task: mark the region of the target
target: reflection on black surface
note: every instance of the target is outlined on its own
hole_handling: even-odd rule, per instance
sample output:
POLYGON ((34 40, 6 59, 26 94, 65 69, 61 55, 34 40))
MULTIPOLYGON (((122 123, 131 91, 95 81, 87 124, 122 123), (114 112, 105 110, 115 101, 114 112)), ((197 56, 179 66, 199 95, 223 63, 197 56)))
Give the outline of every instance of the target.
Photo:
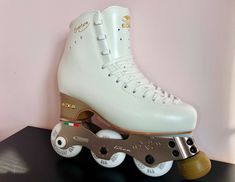
POLYGON ((28 172, 29 169, 28 168, 25 161, 21 158, 17 152, 12 149, 7 149, 5 150, 0 152, 0 174, 12 173, 16 174, 17 173, 22 174, 28 172))
POLYGON ((104 170, 96 173, 95 176, 96 180, 99 182, 109 181, 116 182, 126 182, 125 177, 121 172, 114 170, 110 169, 106 169, 109 171, 104 170))
POLYGON ((59 160, 57 166, 60 174, 62 178, 68 181, 90 181, 103 182, 107 181, 118 182, 126 182, 124 175, 120 172, 114 169, 108 169, 101 166, 94 165, 94 164, 89 166, 85 165, 84 166, 80 164, 80 166, 78 160, 72 158, 70 159, 62 158, 64 159, 59 160))
POLYGON ((68 181, 77 180, 85 181, 84 180, 85 176, 83 171, 77 163, 72 159, 74 158, 69 159, 63 158, 62 159, 58 161, 58 165, 57 165, 59 173, 60 176, 64 179, 68 181))

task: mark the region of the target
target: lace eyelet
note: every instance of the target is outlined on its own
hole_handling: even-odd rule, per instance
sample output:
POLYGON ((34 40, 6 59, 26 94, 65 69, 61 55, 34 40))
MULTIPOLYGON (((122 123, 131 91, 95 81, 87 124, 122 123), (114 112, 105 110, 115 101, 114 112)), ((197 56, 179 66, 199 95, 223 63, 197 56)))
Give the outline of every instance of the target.
POLYGON ((142 98, 145 98, 147 96, 143 95, 142 98))
POLYGON ((110 75, 112 74, 108 74, 108 77, 112 76, 110 75))
POLYGON ((134 94, 137 92, 134 90, 131 92, 134 94))
POLYGON ((104 68, 102 65, 101 69, 103 70, 104 68))
POLYGON ((125 85, 124 88, 127 88, 127 85, 125 85))
POLYGON ((116 79, 116 83, 119 83, 118 79, 117 81, 116 79))

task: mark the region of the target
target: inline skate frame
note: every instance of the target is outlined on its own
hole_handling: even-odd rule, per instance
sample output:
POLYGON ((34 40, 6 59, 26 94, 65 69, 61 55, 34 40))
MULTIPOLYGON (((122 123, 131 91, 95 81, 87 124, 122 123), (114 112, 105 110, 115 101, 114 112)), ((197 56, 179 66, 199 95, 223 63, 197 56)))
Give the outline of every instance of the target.
POLYGON ((113 6, 101 11, 94 11, 85 13, 70 23, 70 31, 63 56, 59 66, 58 75, 58 82, 61 98, 61 112, 60 121, 53 129, 51 135, 51 142, 54 149, 58 154, 64 157, 73 157, 79 154, 83 146, 90 149, 93 157, 96 162, 102 166, 109 168, 115 167, 119 165, 124 161, 126 154, 132 156, 135 164, 140 171, 146 175, 154 177, 161 176, 167 173, 171 168, 174 160, 178 162, 179 171, 185 179, 197 179, 207 174, 210 170, 211 166, 210 161, 205 154, 198 149, 192 137, 192 132, 196 124, 196 112, 193 107, 183 102, 179 99, 149 82, 137 68, 132 58, 130 48, 130 38, 129 34, 130 26, 130 22, 129 9, 117 6, 113 6), (94 116, 104 123, 108 129, 104 129, 93 123, 94 116))

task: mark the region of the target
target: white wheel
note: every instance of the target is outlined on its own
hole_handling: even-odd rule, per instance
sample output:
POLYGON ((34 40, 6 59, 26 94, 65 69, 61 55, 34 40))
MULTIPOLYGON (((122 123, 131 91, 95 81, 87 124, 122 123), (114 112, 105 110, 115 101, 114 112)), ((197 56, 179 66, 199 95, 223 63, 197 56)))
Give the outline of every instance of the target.
MULTIPOLYGON (((91 153, 95 161, 102 166, 108 168, 112 168, 116 167, 122 163, 124 161, 126 154, 122 152, 120 152, 113 154, 109 160, 106 160, 98 158, 91 150, 91 153)), ((105 129, 106 130, 101 130, 95 134, 101 138, 120 139, 122 139, 122 136, 118 133, 114 131, 105 129)))
POLYGON ((56 152, 57 153, 61 156, 68 158, 74 157, 78 154, 79 154, 82 148, 83 147, 79 145, 75 145, 70 147, 66 149, 60 149, 66 145, 66 140, 65 138, 60 136, 58 137, 57 137, 62 127, 62 123, 58 123, 53 129, 51 133, 51 143, 53 148, 56 152))
POLYGON ((148 176, 154 177, 158 177, 163 175, 167 173, 171 168, 173 163, 173 161, 169 161, 161 163, 154 167, 150 167, 146 166, 142 163, 136 159, 134 158, 133 157, 134 161, 134 162, 138 169, 144 174, 148 176))

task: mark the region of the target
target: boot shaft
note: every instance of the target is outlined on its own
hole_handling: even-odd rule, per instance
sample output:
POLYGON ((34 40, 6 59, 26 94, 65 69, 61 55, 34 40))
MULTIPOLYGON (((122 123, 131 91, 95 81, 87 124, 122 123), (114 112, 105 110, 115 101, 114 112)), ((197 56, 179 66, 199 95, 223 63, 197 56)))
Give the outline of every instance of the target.
POLYGON ((113 6, 108 8, 107 8, 102 12, 102 16, 104 24, 105 31, 107 35, 107 40, 109 48, 111 52, 111 58, 113 59, 117 59, 121 57, 131 56, 130 47, 130 14, 129 9, 121 7, 113 6))
POLYGON ((102 64, 113 61, 116 59, 132 55, 131 54, 130 47, 130 18, 129 11, 127 8, 116 6, 112 6, 107 8, 101 12, 97 11, 88 12, 83 14, 70 23, 70 30, 66 44, 64 55, 66 61, 73 59, 80 62, 85 62, 87 65, 90 60, 92 65, 97 64, 102 64))
POLYGON ((58 85, 61 92, 69 93, 69 90, 73 90, 74 85, 73 81, 79 84, 84 84, 82 80, 86 80, 89 81, 89 78, 97 78, 101 76, 99 72, 101 67, 106 63, 113 62, 123 58, 131 56, 130 47, 130 20, 129 11, 127 8, 116 6, 111 6, 102 11, 93 11, 87 12, 81 15, 70 23, 70 29, 66 43, 65 49, 59 66, 58 73, 58 85))

